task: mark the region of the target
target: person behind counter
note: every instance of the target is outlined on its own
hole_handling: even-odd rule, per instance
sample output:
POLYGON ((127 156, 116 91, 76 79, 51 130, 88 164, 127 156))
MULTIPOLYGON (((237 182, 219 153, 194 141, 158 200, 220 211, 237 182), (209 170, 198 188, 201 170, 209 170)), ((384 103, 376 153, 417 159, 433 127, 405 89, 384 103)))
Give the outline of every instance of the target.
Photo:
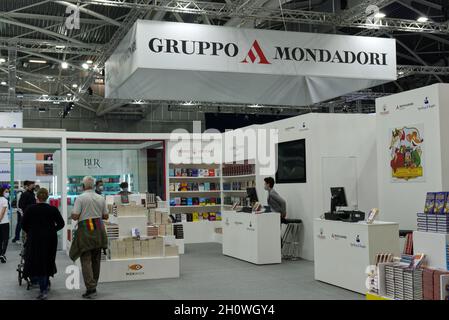
POLYGON ((281 215, 281 223, 284 223, 286 218, 286 202, 278 193, 278 192, 273 189, 275 182, 273 178, 272 177, 268 177, 264 179, 264 189, 268 191, 268 197, 267 202, 270 207, 271 211, 275 212, 279 212, 281 215))
POLYGON ((102 180, 97 180, 95 184, 95 193, 99 195, 103 195, 102 194, 104 190, 104 184, 102 180))
POLYGON ((122 182, 120 185, 121 191, 117 194, 122 195, 128 195, 132 193, 130 192, 129 191, 129 187, 128 182, 122 182))

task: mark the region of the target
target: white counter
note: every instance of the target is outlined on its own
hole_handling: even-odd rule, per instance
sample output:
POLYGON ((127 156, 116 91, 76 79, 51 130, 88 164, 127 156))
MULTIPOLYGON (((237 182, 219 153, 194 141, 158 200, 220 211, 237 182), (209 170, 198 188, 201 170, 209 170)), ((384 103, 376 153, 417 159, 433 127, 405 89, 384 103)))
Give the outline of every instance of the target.
POLYGON ((280 213, 267 213, 257 214, 229 211, 222 212, 222 220, 223 234, 222 238, 223 248, 223 254, 256 264, 270 264, 281 263, 281 246, 280 223, 280 213))
POLYGON ((367 224, 364 222, 352 223, 319 219, 315 219, 314 224, 314 253, 315 279, 321 281, 325 282, 360 293, 366 293, 367 289, 365 285, 367 276, 365 273, 366 267, 375 263, 375 257, 377 253, 391 253, 397 256, 400 255, 399 240, 399 224, 395 223, 376 221, 372 224, 367 224))

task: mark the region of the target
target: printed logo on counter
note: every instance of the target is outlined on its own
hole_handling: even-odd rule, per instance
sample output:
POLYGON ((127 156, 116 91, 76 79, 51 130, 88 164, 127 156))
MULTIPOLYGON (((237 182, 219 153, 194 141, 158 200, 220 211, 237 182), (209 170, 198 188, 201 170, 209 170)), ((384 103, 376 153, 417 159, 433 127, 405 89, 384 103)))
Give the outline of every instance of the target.
POLYGON ((389 114, 389 112, 386 104, 384 104, 382 108, 383 111, 380 112, 381 115, 385 115, 389 114))
POLYGON ((142 271, 138 271, 143 269, 143 266, 139 264, 131 264, 133 265, 128 265, 128 270, 129 270, 126 274, 127 276, 142 275, 146 273, 142 271))
POLYGON ((409 103, 401 105, 397 105, 396 110, 403 110, 414 105, 414 103, 412 102, 410 103, 409 103))
POLYGON ((347 239, 347 236, 341 235, 333 234, 331 235, 332 239, 336 240, 343 239, 347 239))
POLYGON ((433 104, 431 104, 430 99, 429 101, 428 97, 425 97, 423 105, 424 106, 418 107, 418 110, 424 110, 428 109, 433 108, 437 105, 433 104))
POLYGON ((320 230, 320 234, 318 236, 319 239, 326 239, 325 234, 324 236, 324 231, 321 227, 320 230))
POLYGON ((356 247, 365 249, 366 247, 367 246, 362 244, 359 234, 358 236, 357 234, 355 241, 350 244, 351 247, 356 247))

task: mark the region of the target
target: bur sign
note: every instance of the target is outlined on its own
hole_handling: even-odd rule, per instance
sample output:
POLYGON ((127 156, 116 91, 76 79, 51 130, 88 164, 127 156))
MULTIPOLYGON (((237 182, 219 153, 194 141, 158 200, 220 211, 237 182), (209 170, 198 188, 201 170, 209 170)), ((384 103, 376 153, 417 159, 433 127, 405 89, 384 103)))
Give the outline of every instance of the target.
POLYGON ((65 25, 68 30, 76 29, 80 29, 80 11, 79 6, 68 6, 66 9, 66 13, 67 17, 65 23, 65 25))

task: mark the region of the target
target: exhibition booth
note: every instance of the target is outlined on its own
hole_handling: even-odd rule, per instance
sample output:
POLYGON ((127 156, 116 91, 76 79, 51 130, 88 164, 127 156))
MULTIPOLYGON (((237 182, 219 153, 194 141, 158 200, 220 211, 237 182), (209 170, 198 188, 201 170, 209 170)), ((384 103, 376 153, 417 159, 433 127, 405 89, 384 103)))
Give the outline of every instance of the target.
MULTIPOLYGON (((12 182, 37 178, 37 172, 43 172, 42 183, 47 183, 51 191, 53 204, 59 208, 67 225, 61 233, 62 249, 69 251, 75 226, 70 219, 71 207, 82 190, 82 176, 91 175, 104 182, 104 194, 111 217, 106 226, 109 237, 109 249, 103 257, 101 281, 122 281, 181 277, 180 255, 189 253, 187 245, 212 242, 221 244, 223 255, 260 265, 282 263, 283 247, 280 213, 268 207, 264 178, 272 176, 276 182, 274 189, 286 200, 287 217, 301 227, 292 241, 296 257, 314 262, 315 279, 360 293, 371 292, 381 298, 408 299, 404 293, 411 289, 413 300, 427 297, 419 288, 438 286, 439 298, 444 297, 449 261, 447 194, 440 191, 449 190, 449 149, 444 139, 448 133, 444 121, 449 115, 445 105, 449 103, 448 85, 439 84, 382 98, 376 100, 376 114, 307 114, 261 125, 255 125, 222 133, 195 133, 147 134, 76 132, 34 129, 0 129, 0 143, 3 180, 12 182), (162 161, 157 168, 160 177, 155 188, 149 178, 148 155, 160 151, 162 161), (426 254, 432 284, 428 284, 421 266, 424 260, 415 253, 426 254), (36 172, 20 172, 14 168, 24 167, 28 160, 36 167, 36 172), (403 244, 399 238, 400 230, 415 230, 403 244), (120 182, 128 182, 130 194, 120 194, 120 182), (443 204, 439 214, 432 215, 439 197, 443 204)), ((226 28, 203 25, 148 21, 138 21, 106 63, 106 96, 110 98, 205 101, 252 104, 307 105, 396 79, 395 41, 391 39, 226 28)))

